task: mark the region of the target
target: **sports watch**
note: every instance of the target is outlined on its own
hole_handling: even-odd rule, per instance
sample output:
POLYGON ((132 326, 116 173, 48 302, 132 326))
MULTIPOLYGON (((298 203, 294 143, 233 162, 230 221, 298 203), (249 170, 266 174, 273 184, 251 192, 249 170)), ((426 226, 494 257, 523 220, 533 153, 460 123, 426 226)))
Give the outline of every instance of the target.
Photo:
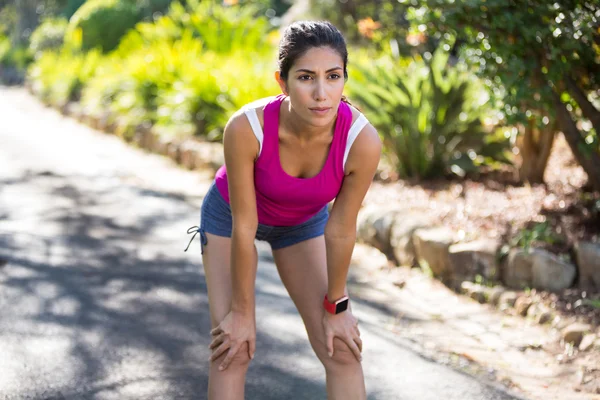
POLYGON ((327 294, 326 294, 323 302, 323 306, 328 313, 333 314, 338 314, 347 310, 349 303, 349 296, 344 296, 338 300, 332 303, 328 299, 327 294))

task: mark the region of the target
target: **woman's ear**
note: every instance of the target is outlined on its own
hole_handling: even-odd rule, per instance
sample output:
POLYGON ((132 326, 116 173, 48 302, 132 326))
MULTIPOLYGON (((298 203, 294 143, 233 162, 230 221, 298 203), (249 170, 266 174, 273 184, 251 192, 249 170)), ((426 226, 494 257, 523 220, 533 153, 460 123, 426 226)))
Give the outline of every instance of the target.
POLYGON ((287 86, 287 85, 285 81, 281 76, 280 71, 276 71, 275 74, 275 78, 280 87, 283 94, 287 96, 288 95, 287 86))

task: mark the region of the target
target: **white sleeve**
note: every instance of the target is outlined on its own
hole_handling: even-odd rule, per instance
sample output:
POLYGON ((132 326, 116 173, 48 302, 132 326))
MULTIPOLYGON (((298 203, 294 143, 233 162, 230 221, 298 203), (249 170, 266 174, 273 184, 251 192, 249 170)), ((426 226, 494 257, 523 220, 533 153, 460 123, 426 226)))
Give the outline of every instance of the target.
POLYGON ((351 148, 353 143, 359 134, 362 130, 369 122, 362 112, 351 127, 349 131, 343 161, 343 166, 345 171, 345 165, 351 148))

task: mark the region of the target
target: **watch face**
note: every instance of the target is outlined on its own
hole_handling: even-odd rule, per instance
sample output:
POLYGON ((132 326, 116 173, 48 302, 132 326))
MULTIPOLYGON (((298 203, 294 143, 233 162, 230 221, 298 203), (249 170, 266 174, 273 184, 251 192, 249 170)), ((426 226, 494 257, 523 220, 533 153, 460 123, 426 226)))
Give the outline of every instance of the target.
POLYGON ((336 303, 336 308, 335 312, 336 314, 340 313, 344 311, 348 308, 349 301, 350 300, 346 299, 336 303))

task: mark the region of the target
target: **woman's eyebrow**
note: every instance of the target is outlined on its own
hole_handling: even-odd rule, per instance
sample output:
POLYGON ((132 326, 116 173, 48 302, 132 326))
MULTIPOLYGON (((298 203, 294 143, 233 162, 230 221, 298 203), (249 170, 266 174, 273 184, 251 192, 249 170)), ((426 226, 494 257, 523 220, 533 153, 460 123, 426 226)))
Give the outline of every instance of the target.
MULTIPOLYGON (((294 72, 304 72, 313 74, 316 72, 306 69, 298 69, 294 72)), ((332 68, 327 70, 326 73, 328 73, 339 69, 343 69, 340 67, 334 67, 332 68)))

